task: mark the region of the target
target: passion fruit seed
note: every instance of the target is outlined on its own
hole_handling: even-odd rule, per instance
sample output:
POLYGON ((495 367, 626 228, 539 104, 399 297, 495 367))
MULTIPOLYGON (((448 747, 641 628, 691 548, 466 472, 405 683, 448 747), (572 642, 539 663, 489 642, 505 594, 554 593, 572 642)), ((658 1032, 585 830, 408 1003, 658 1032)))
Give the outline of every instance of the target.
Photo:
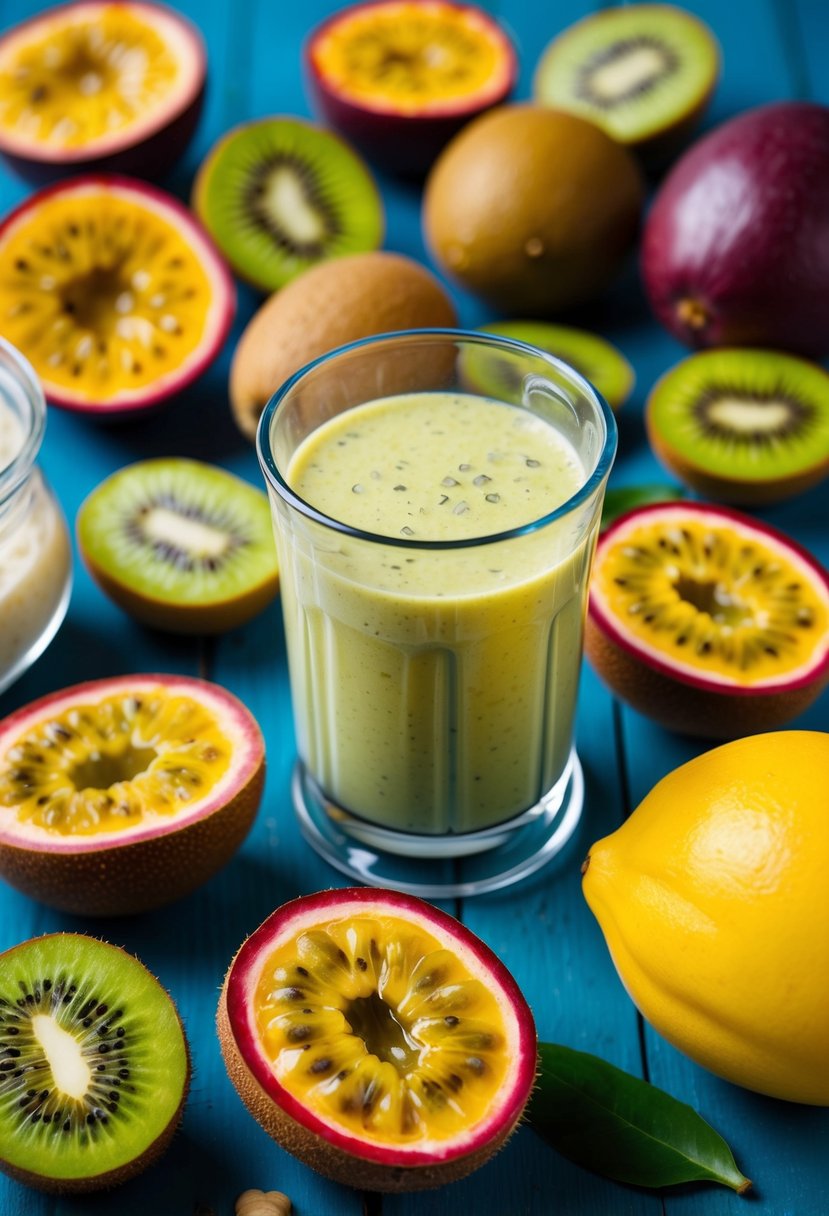
POLYGON ((0 806, 14 808, 19 819, 70 837, 103 832, 116 832, 148 816, 172 817, 181 806, 207 792, 224 775, 231 761, 232 747, 213 713, 190 696, 171 696, 160 691, 136 696, 125 692, 94 703, 76 705, 57 717, 34 723, 9 749, 0 772, 0 806))

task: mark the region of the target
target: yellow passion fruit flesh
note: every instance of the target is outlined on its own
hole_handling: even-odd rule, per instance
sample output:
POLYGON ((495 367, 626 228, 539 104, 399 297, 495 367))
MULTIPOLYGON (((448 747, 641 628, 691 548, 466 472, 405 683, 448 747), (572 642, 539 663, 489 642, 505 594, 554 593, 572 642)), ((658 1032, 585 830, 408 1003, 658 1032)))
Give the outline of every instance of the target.
POLYGON ((105 169, 158 178, 178 157, 193 131, 201 108, 206 74, 206 56, 197 27, 169 8, 139 0, 83 0, 52 8, 8 30, 0 39, 0 151, 18 172, 31 180, 43 181, 66 172, 105 169))
POLYGON ((113 176, 78 177, 34 194, 0 223, 0 330, 31 362, 51 403, 99 415, 125 413, 154 406, 191 382, 217 354, 228 331, 235 306, 235 292, 228 271, 197 222, 176 199, 142 182, 113 176))

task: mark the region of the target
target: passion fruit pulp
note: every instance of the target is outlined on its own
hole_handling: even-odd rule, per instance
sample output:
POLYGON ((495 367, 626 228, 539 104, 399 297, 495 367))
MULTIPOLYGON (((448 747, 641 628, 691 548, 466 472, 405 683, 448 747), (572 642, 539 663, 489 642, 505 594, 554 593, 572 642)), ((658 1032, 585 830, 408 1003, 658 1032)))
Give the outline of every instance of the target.
POLYGON ((193 132, 201 110, 206 76, 206 54, 199 30, 174 10, 143 0, 81 0, 47 10, 7 30, 0 40, 0 152, 17 172, 31 181, 44 182, 67 172, 114 171, 158 178, 177 161, 193 132))
POLYGON ((513 978, 490 950, 459 922, 416 898, 390 891, 354 887, 304 896, 276 910, 246 941, 230 965, 219 1004, 218 1030, 227 1069, 245 1104, 270 1135, 302 1161, 334 1180, 364 1189, 401 1192, 437 1186, 469 1174, 505 1142, 519 1120, 535 1080, 536 1038, 532 1015, 513 978))
POLYGON ((257 724, 243 704, 217 685, 184 676, 142 674, 105 679, 72 686, 27 705, 0 723, 0 874, 10 885, 51 906, 87 915, 121 915, 158 907, 195 889, 227 861, 245 838, 258 808, 264 780, 264 746, 257 724))
POLYGON ((217 355, 228 332, 235 308, 235 289, 226 267, 196 220, 174 197, 142 182, 115 176, 78 177, 35 193, 0 221, 0 330, 32 363, 50 403, 99 416, 120 415, 156 406, 191 383, 217 355))
POLYGON ((671 730, 725 740, 779 727, 807 709, 829 681, 829 575, 807 551, 778 531, 750 517, 705 503, 675 502, 639 507, 617 518, 599 539, 591 577, 584 650, 597 672, 620 698, 671 730))
POLYGON ((505 30, 482 8, 449 0, 371 0, 336 13, 313 31, 306 45, 306 75, 313 102, 324 118, 376 162, 395 171, 418 174, 426 171, 442 147, 470 119, 509 98, 517 78, 517 57, 505 30))

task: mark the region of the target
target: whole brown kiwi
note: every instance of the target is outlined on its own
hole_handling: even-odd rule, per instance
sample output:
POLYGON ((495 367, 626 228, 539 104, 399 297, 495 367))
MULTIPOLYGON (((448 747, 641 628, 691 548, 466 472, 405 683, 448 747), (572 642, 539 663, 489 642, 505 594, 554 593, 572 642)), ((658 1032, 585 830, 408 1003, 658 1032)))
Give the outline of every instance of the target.
POLYGON ((456 325, 456 312, 444 288, 428 270, 404 256, 383 251, 340 257, 311 268, 266 301, 248 324, 237 346, 230 372, 230 401, 235 420, 245 436, 254 440, 259 417, 270 396, 292 375, 310 361, 343 344, 384 332, 456 325))
POLYGON ((423 220, 426 240, 439 266, 466 288, 500 310, 523 316, 546 316, 594 298, 609 284, 636 238, 644 195, 642 175, 631 154, 592 122, 562 111, 527 104, 497 107, 466 126, 444 150, 429 175, 424 193, 423 220))

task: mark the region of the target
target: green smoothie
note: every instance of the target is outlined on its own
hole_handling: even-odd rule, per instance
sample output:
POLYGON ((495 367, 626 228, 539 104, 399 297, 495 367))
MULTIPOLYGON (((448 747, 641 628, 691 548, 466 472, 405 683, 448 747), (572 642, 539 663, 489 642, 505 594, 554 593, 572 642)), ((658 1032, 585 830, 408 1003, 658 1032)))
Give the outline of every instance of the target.
POLYGON ((589 563, 595 531, 596 504, 524 534, 498 537, 544 517, 571 498, 587 477, 574 448, 552 425, 525 409, 465 393, 430 392, 379 399, 346 411, 321 425, 298 446, 286 474, 294 492, 323 514, 373 537, 347 536, 293 513, 291 537, 279 540, 285 621, 300 755, 327 796, 343 808, 384 827, 427 834, 474 831, 497 824, 536 804, 562 774, 571 746, 589 563))

